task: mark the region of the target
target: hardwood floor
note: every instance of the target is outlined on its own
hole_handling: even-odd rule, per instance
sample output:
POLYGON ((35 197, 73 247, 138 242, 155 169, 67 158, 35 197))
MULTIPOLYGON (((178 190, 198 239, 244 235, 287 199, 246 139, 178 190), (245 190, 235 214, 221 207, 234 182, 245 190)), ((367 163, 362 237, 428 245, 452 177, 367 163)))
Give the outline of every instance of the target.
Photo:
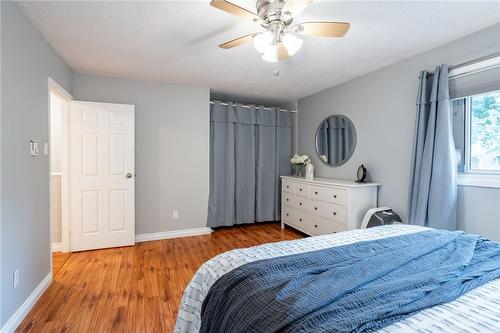
POLYGON ((52 252, 52 259, 53 275, 55 275, 69 258, 71 255, 71 253, 56 252, 52 252))
POLYGON ((158 241, 139 243, 135 246, 101 250, 73 253, 55 276, 51 285, 15 332, 172 332, 178 310, 179 303, 185 288, 195 272, 203 262, 220 253, 232 249, 257 245, 264 243, 302 238, 303 234, 288 228, 282 231, 278 223, 266 223, 219 229, 211 235, 189 237, 158 241))

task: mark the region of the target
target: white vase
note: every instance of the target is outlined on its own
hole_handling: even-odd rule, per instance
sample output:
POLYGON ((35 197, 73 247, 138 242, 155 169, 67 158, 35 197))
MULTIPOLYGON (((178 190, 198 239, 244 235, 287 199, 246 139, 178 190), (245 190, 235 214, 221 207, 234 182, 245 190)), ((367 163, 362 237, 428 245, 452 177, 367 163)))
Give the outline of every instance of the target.
POLYGON ((310 163, 305 166, 305 178, 308 180, 313 180, 314 176, 314 165, 311 163, 310 163))

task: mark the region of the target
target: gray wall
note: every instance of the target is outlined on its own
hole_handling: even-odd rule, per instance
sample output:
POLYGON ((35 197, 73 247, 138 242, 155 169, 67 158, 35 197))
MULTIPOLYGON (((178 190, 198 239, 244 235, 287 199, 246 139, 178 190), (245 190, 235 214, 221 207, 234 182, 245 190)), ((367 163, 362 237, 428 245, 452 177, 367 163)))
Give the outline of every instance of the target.
POLYGON ((1 1, 1 116, 2 120, 1 135, 2 152, 1 165, 1 292, 1 326, 5 323, 50 271, 49 176, 49 157, 43 154, 43 143, 48 141, 48 89, 47 78, 51 77, 71 92, 72 73, 39 32, 34 28, 15 3, 1 1), (35 158, 30 156, 29 139, 38 139, 41 146, 41 154, 35 158), (20 269, 20 283, 19 288, 13 289, 13 271, 20 269))
POLYGON ((457 223, 459 229, 465 230, 470 233, 474 233, 484 235, 493 240, 500 241, 500 189, 496 188, 490 188, 470 186, 459 186, 458 191, 457 223))
MULTIPOLYGON (((406 219, 408 183, 415 118, 415 103, 418 85, 419 71, 426 69, 433 70, 435 66, 444 63, 451 65, 462 63, 495 53, 500 52, 500 24, 387 67, 372 73, 299 100, 298 104, 299 114, 299 151, 311 155, 316 168, 316 174, 320 176, 347 179, 354 179, 356 168, 363 163, 367 167, 370 179, 383 183, 379 193, 379 205, 386 205, 392 207, 406 219), (345 165, 336 168, 328 167, 319 160, 314 150, 314 138, 317 125, 330 114, 345 114, 355 123, 358 136, 357 146, 354 155, 345 165)), ((468 202, 461 201, 461 213, 467 212, 467 216, 474 215, 475 210, 482 210, 484 214, 495 218, 497 226, 499 222, 498 209, 482 205, 478 207, 468 202)), ((491 191, 478 191, 485 197, 491 195, 491 191)), ((500 234, 488 234, 489 237, 500 237, 500 234)), ((491 221, 477 221, 474 223, 491 223, 491 221)))
POLYGON ((131 104, 135 104, 135 125, 136 151, 135 156, 136 170, 136 234, 140 234, 200 227, 206 227, 207 216, 209 172, 209 88, 204 88, 102 77, 75 73, 73 84, 73 96, 79 100, 131 104), (171 214, 175 210, 179 210, 179 220, 173 220, 171 214))

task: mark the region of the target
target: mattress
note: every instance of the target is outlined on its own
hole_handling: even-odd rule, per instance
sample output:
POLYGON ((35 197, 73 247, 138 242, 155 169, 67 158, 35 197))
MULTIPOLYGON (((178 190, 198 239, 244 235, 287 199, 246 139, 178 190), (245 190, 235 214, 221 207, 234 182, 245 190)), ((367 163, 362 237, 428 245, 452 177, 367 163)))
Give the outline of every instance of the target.
MULTIPOLYGON (((354 230, 335 234, 312 237, 298 240, 270 243, 243 249, 237 249, 223 253, 209 260, 200 267, 187 287, 182 298, 174 332, 198 332, 201 322, 201 307, 204 299, 213 284, 217 279, 233 269, 250 262, 333 247, 358 242, 419 232, 428 229, 422 227, 403 225, 392 225, 374 228, 354 230)), ((471 291, 451 302, 427 309, 392 325, 386 327, 378 332, 500 332, 500 278, 471 291)))

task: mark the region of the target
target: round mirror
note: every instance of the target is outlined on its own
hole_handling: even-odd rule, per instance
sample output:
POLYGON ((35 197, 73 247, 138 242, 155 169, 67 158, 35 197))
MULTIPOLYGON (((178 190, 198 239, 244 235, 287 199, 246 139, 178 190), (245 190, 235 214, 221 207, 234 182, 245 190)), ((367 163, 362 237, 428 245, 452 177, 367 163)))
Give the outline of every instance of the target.
POLYGON ((319 126, 316 133, 316 152, 322 161, 331 166, 339 166, 347 162, 353 153, 356 145, 356 133, 354 125, 350 119, 342 115, 332 115, 323 121, 319 126))

